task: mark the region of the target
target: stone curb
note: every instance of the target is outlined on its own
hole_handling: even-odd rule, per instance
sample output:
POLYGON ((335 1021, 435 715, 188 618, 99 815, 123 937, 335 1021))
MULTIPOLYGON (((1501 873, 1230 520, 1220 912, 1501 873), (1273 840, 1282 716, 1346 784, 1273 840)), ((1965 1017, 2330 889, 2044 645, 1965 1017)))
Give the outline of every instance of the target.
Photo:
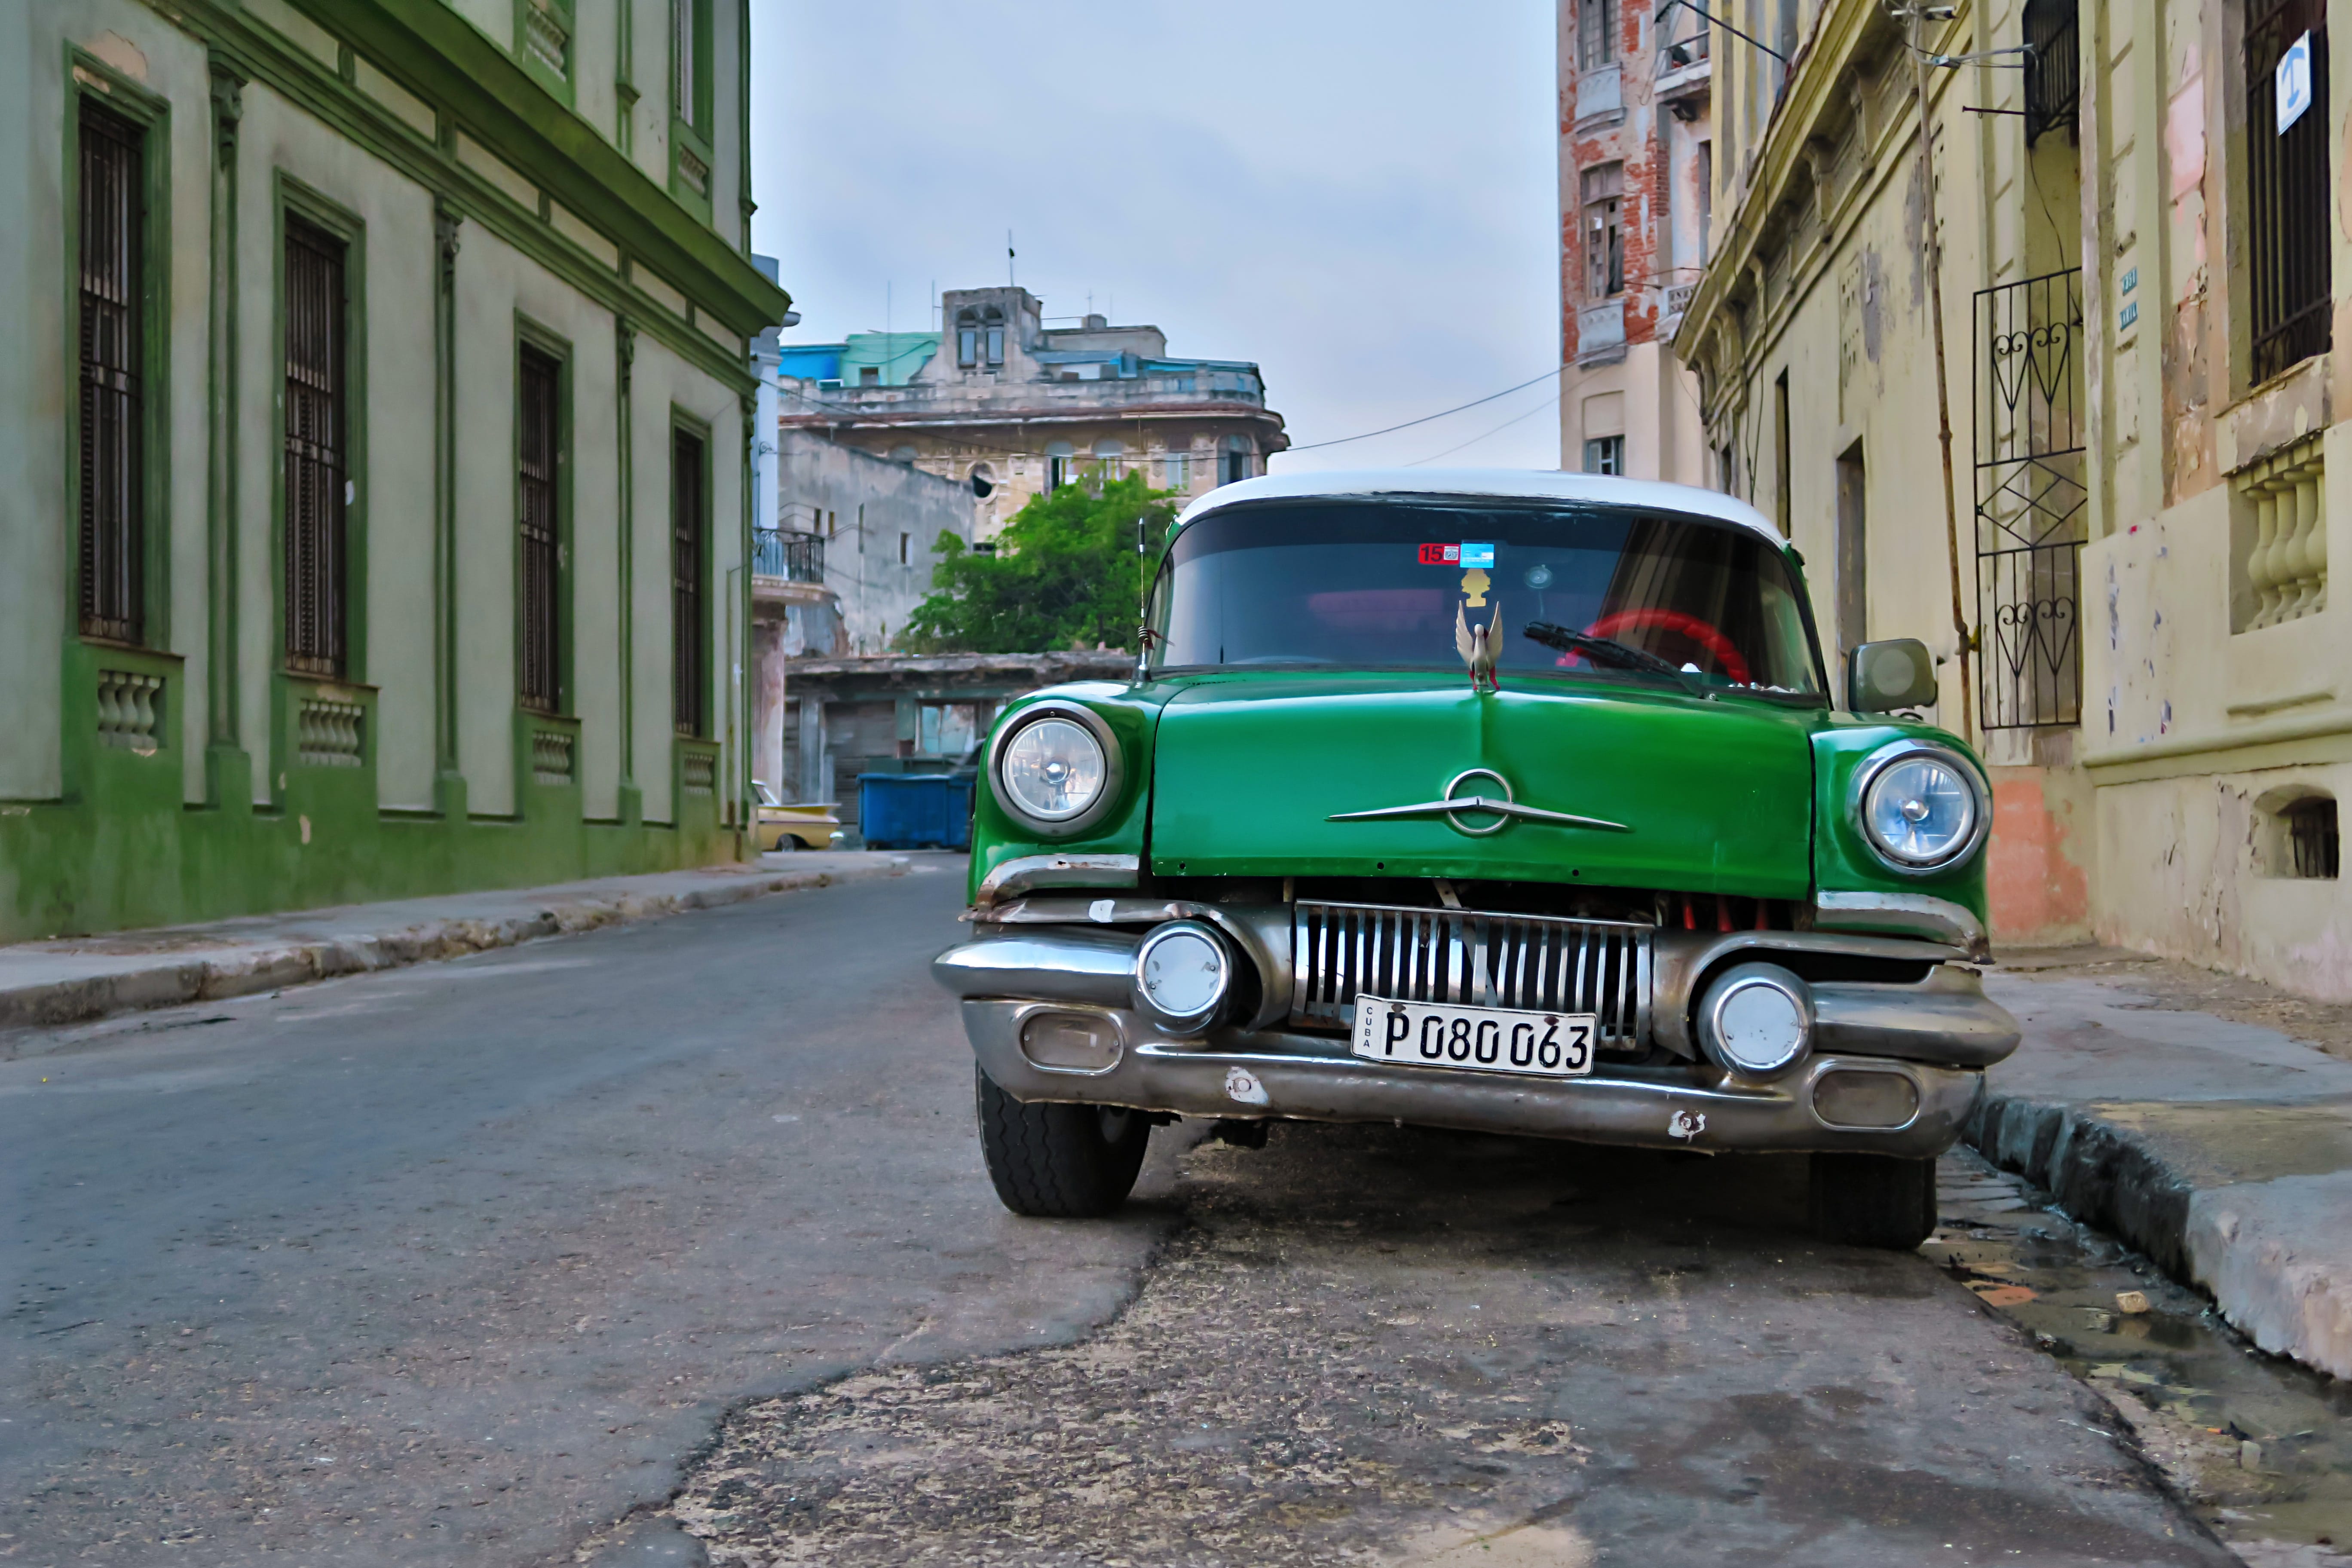
MULTIPOLYGON (((0 1031, 87 1022, 116 1014, 250 994, 341 976, 464 956, 553 936, 657 920, 698 910, 723 907, 774 894, 905 873, 901 863, 824 871, 789 871, 750 877, 675 892, 588 895, 551 904, 530 914, 499 919, 463 918, 430 921, 376 934, 236 949, 208 958, 168 958, 120 973, 0 991, 0 1031)), ((21 1054, 0 1040, 0 1059, 21 1054)))
POLYGON ((2170 1164, 2150 1142, 2085 1108, 1988 1092, 1969 1117, 1962 1137, 1990 1162, 2047 1188, 2068 1215, 2125 1239, 2174 1279, 2207 1292, 2227 1321, 2263 1349, 2340 1378, 2352 1378, 2352 1252, 2343 1223, 2313 1225, 2314 1215, 2352 1212, 2352 1173, 2201 1186, 2170 1164))

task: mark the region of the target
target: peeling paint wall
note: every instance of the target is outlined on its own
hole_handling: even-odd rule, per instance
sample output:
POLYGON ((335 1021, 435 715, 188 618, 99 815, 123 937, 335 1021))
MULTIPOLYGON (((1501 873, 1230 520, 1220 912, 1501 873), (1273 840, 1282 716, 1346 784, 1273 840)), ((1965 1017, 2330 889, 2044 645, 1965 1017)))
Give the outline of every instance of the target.
POLYGON ((1714 134, 1708 110, 1714 62, 1705 56, 1680 66, 1662 53, 1672 42, 1692 40, 1698 30, 1677 11, 1661 24, 1642 5, 1621 6, 1614 60, 1588 71, 1579 55, 1578 0, 1558 0, 1559 167, 1561 315, 1560 467, 1572 471, 1585 468, 1587 440, 1622 436, 1624 474, 1700 485, 1710 480, 1704 431, 1697 418, 1696 384, 1668 349, 1686 287, 1697 279, 1706 250, 1706 200, 1699 175, 1714 134), (1593 296, 1589 286, 1581 187, 1584 172, 1621 163, 1624 292, 1614 299, 1593 296), (1607 320, 1588 342, 1583 331, 1588 310, 1607 320))
MULTIPOLYGON (((2296 877, 2282 808, 2306 795, 2345 795, 2352 775, 2352 622, 2326 596, 2273 622, 2253 616, 2255 556, 2266 548, 2256 489, 2273 458, 2352 471, 2352 439, 2334 426, 2352 283, 2352 214, 2339 162, 2329 237, 2337 347, 2256 385, 2252 379, 2250 139, 2273 133, 2266 82, 2250 82, 2235 22, 2219 3, 2155 7, 2156 27, 2137 35, 2124 16, 2086 11, 2085 139, 2098 150, 2099 183, 2087 196, 2086 298, 2097 301, 2088 364, 2095 392, 2095 541, 2084 550, 2087 723, 2084 761, 2095 784, 2100 872, 2093 888, 2093 926, 2101 939, 2210 964, 2330 999, 2352 998, 2352 901, 2341 879, 2296 877), (2142 441, 2141 410, 2161 411, 2157 442, 2142 441)), ((2297 570, 2344 559, 2352 543, 2352 502, 2323 482, 2311 491, 2318 514, 2294 548, 2310 552, 2297 570)), ((2339 85, 2324 109, 2336 156, 2352 155, 2352 91, 2339 85)))
MULTIPOLYGON (((2098 855, 2092 790, 2077 762, 2077 727, 1983 731, 1981 647, 1996 645, 1979 588, 1977 459, 1990 378, 2017 373, 2014 360, 1995 363, 1990 331, 1979 326, 1979 291, 2063 272, 2082 263, 2084 167, 2093 153, 2059 129, 2026 143, 2021 72, 1982 68, 1929 73, 1933 171, 1920 163, 1915 75, 1895 24, 1866 0, 1832 0, 1802 8, 1796 70, 1769 102, 1743 103, 1743 93, 1773 93, 1772 72, 1748 73, 1720 34, 1716 257, 1675 348, 1698 373, 1710 446, 1731 449, 1732 489, 1772 514, 1783 512, 1806 560, 1817 621, 1834 645, 1840 600, 1859 587, 1864 637, 1918 637, 1940 659, 1941 692, 1932 716, 1957 731, 1967 722, 1996 780, 1996 814, 1987 876, 1995 940, 2006 945, 2080 940, 2090 932, 2098 855), (1952 427, 1952 521, 1947 523, 1926 218, 1933 205, 1940 249, 1946 390, 1952 427), (1966 688, 1953 610, 1955 553, 1963 612, 1980 646, 1966 688), (1861 506, 1840 511, 1841 478, 1860 479, 1861 506), (1785 461, 1778 441, 1781 378, 1790 412, 1785 461)), ((2013 45, 2022 26, 2021 0, 1976 6, 1927 46, 1953 55, 2013 45)), ((1747 2, 1728 6, 1726 17, 1750 33, 1770 26, 1777 10, 1747 2)), ((2070 610, 2048 619, 2070 637, 2087 624, 2070 610)), ((2080 363, 2067 384, 2081 401, 2080 363)))

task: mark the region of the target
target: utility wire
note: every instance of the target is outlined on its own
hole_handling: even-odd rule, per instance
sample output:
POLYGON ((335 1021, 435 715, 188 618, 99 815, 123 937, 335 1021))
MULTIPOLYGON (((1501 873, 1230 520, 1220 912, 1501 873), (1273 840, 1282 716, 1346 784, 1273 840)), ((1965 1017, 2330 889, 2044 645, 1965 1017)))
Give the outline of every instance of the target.
POLYGON ((1545 410, 1557 407, 1561 394, 1557 390, 1535 406, 1476 437, 1406 466, 1423 466, 1477 444, 1545 410))
POLYGON ((1296 453, 1354 442, 1428 423, 1496 400, 1559 374, 1567 367, 1563 365, 1549 370, 1537 376, 1492 395, 1428 416, 1359 435, 1300 446, 1292 446, 1284 449, 1286 453, 1296 453))

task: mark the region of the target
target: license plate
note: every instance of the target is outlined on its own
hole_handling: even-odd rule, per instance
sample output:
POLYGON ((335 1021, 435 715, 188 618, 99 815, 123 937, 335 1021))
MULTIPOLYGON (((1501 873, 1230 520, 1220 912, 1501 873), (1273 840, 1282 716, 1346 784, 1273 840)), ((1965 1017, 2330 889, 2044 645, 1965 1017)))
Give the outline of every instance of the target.
POLYGON ((1418 1003, 1362 995, 1357 1001, 1352 1053, 1377 1061, 1559 1077, 1588 1076, 1591 1072, 1598 1022, 1595 1015, 1557 1014, 1418 1003))

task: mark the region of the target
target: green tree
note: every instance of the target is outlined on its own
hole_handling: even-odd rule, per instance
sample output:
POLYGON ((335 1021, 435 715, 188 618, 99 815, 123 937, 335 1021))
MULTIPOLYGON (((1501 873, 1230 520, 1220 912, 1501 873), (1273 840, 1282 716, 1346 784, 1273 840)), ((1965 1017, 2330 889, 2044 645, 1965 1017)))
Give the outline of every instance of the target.
POLYGON ((1031 499, 1004 528, 993 554, 971 551, 951 533, 941 534, 931 594, 914 610, 901 633, 901 645, 913 652, 1034 652, 1093 647, 1132 647, 1137 628, 1139 591, 1138 521, 1154 542, 1173 513, 1169 492, 1150 489, 1140 473, 1066 486, 1031 499))

